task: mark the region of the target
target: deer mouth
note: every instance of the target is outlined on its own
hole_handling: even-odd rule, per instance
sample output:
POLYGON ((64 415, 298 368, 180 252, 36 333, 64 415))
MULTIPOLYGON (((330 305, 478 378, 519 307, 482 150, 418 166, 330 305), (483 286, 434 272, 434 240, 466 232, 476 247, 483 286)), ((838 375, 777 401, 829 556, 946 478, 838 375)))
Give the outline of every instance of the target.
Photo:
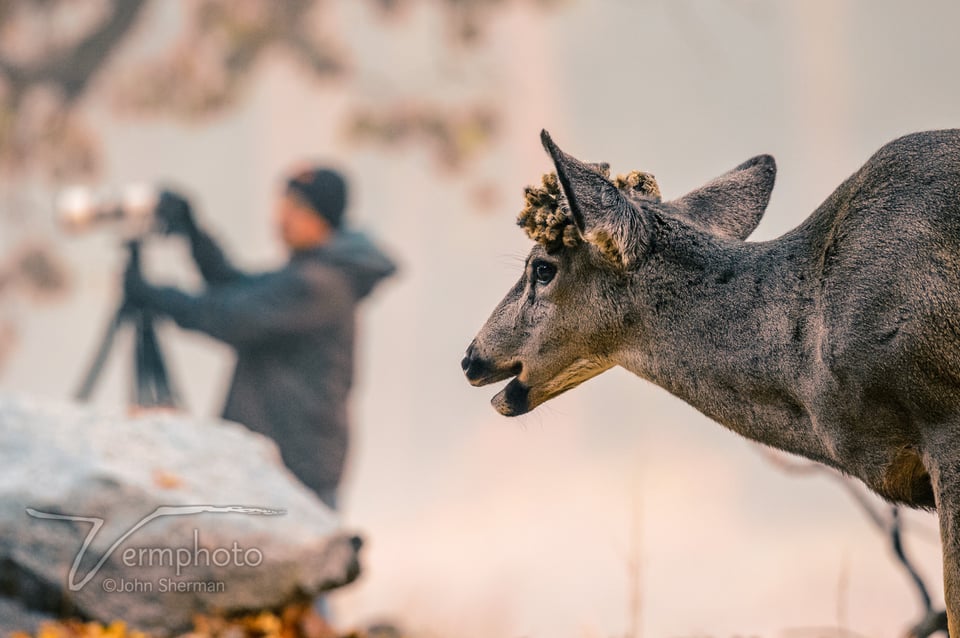
POLYGON ((502 365, 497 365, 488 360, 475 356, 472 345, 461 365, 469 383, 474 386, 483 386, 499 382, 507 379, 511 379, 501 391, 494 396, 491 402, 495 409, 504 416, 517 416, 528 412, 532 407, 528 402, 529 387, 520 378, 525 372, 523 363, 518 361, 510 364, 502 365))
POLYGON ((485 386, 517 376, 522 372, 523 366, 521 362, 505 365, 496 365, 485 359, 467 356, 461 364, 468 382, 475 387, 485 386))
POLYGON ((491 403, 495 410, 504 416, 518 416, 529 412, 534 406, 530 405, 529 397, 531 388, 518 378, 513 378, 503 389, 492 398, 491 403))
POLYGON ((518 416, 528 413, 541 404, 557 396, 612 367, 613 363, 607 359, 595 358, 587 358, 577 360, 546 380, 534 382, 531 378, 531 371, 521 366, 516 377, 511 380, 491 401, 492 406, 503 416, 518 416))

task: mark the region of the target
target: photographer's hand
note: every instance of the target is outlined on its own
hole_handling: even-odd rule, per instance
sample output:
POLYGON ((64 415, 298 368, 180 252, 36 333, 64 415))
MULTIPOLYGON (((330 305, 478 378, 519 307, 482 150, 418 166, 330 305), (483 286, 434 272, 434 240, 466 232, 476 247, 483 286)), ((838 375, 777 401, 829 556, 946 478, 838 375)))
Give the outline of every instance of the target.
POLYGON ((189 241, 193 257, 206 282, 210 284, 220 284, 239 279, 245 276, 243 272, 233 266, 213 238, 201 229, 197 223, 190 203, 185 197, 171 190, 162 190, 155 211, 158 229, 168 235, 180 235, 189 241))
POLYGON ((171 190, 162 190, 155 213, 161 231, 169 235, 179 235, 190 237, 197 234, 198 229, 190 203, 185 197, 171 190))

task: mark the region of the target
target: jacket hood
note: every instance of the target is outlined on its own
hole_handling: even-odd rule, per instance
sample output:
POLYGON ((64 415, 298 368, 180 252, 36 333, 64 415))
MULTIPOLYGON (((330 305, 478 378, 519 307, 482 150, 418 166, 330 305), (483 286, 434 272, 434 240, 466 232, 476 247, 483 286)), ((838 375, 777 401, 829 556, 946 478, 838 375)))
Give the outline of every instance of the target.
POLYGON ((332 239, 315 253, 322 261, 337 266, 351 279, 357 299, 367 296, 378 283, 395 273, 397 268, 394 262, 375 245, 366 234, 358 231, 338 231, 332 239))

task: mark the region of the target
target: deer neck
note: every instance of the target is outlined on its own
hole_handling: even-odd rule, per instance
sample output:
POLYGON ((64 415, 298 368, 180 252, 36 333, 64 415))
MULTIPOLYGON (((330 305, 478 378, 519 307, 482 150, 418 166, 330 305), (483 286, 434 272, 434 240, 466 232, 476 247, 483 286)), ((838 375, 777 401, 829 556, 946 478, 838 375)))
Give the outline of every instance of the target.
POLYGON ((664 242, 669 246, 651 256, 653 268, 662 278, 651 278, 656 301, 649 317, 629 333, 621 365, 664 388, 727 427, 751 439, 783 450, 828 462, 827 451, 813 430, 804 401, 812 374, 814 343, 819 333, 811 319, 813 309, 808 287, 814 278, 803 256, 804 239, 796 235, 769 242, 664 242))

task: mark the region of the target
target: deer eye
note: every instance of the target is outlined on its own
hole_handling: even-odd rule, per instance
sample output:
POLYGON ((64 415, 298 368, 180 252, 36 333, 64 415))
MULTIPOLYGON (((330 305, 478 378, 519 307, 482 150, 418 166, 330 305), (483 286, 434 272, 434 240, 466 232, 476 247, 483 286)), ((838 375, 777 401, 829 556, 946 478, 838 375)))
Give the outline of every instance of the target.
POLYGON ((548 262, 542 261, 538 261, 533 264, 533 272, 536 283, 543 285, 549 284, 553 279, 556 274, 557 270, 556 266, 548 262))

